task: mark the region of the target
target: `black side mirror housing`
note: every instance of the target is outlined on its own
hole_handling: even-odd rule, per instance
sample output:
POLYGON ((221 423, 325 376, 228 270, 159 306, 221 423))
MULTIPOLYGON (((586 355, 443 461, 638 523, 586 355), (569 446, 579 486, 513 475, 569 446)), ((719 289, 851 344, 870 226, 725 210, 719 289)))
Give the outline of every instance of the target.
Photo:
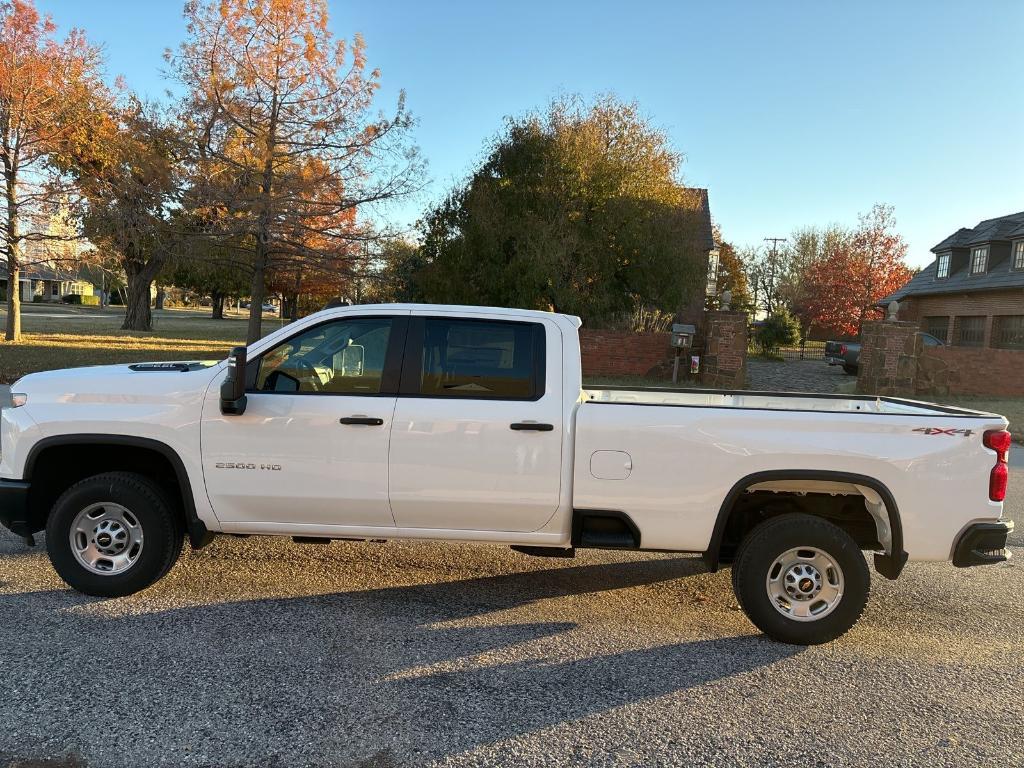
POLYGON ((228 371, 220 390, 220 410, 223 415, 240 415, 245 412, 247 400, 245 392, 246 376, 247 348, 243 346, 232 348, 231 353, 228 358, 228 371))

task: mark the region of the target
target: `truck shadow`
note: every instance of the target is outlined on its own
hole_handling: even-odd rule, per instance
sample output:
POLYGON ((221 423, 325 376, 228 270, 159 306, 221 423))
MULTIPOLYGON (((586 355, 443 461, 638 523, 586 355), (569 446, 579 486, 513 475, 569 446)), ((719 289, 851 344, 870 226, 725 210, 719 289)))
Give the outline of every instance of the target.
MULTIPOLYGON (((749 636, 633 648, 614 637, 585 637, 575 644, 554 636, 578 630, 576 623, 564 620, 524 622, 489 615, 547 599, 586 600, 588 595, 676 580, 701 569, 693 559, 682 558, 559 568, 450 582, 323 595, 212 604, 125 616, 119 602, 92 601, 65 590, 0 596, 0 655, 7 679, 18 683, 0 705, 0 753, 45 758, 43 742, 83 753, 89 762, 104 762, 86 746, 95 742, 95 718, 54 714, 93 711, 104 721, 106 754, 131 754, 134 743, 155 738, 171 764, 187 755, 203 755, 205 765, 246 765, 245 755, 259 765, 356 761, 383 754, 410 754, 413 761, 436 759, 620 707, 755 670, 794 655, 800 649, 749 636), (449 626, 468 619, 470 626, 449 626)), ((613 625, 621 631, 628 618, 613 625)))

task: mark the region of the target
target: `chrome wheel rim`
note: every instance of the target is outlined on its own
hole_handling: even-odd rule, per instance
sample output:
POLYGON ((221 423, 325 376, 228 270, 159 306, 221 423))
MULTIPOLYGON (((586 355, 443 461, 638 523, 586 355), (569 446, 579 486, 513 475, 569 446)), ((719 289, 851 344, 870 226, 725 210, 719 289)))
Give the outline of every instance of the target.
POLYGON ((143 550, 143 531, 141 523, 131 511, 121 505, 111 502, 101 502, 87 506, 78 513, 72 523, 69 536, 72 551, 79 564, 91 572, 103 575, 112 575, 127 572, 138 560, 143 550))
POLYGON ((766 581, 768 596, 775 609, 791 620, 806 622, 819 620, 830 614, 840 604, 844 589, 844 578, 843 571, 833 557, 823 550, 813 547, 800 547, 787 550, 776 558, 769 569, 766 581))

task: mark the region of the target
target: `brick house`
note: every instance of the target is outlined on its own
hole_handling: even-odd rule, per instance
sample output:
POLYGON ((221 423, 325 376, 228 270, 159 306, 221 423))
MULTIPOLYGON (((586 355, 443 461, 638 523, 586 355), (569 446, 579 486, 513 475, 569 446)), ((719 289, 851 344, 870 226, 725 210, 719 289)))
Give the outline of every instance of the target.
POLYGON ((695 325, 699 329, 703 326, 704 312, 707 298, 716 296, 719 264, 719 251, 715 241, 707 188, 688 188, 690 199, 688 207, 694 214, 694 228, 695 246, 698 250, 707 277, 703 284, 703 290, 694 291, 688 303, 679 312, 678 321, 695 325))
POLYGON ((918 323, 919 329, 957 347, 1024 350, 1024 212, 983 221, 973 228, 962 228, 932 248, 936 259, 897 291, 878 302, 883 307, 893 300, 900 301, 899 319, 918 323))

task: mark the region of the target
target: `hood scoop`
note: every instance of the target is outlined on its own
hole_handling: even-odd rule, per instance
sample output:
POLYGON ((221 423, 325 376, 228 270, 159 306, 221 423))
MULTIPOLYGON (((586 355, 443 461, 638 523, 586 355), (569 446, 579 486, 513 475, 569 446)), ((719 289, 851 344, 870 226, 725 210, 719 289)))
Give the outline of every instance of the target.
POLYGON ((129 370, 140 372, 189 372, 199 370, 210 366, 216 364, 215 362, 203 361, 194 361, 190 362, 157 362, 132 364, 128 366, 129 370))

